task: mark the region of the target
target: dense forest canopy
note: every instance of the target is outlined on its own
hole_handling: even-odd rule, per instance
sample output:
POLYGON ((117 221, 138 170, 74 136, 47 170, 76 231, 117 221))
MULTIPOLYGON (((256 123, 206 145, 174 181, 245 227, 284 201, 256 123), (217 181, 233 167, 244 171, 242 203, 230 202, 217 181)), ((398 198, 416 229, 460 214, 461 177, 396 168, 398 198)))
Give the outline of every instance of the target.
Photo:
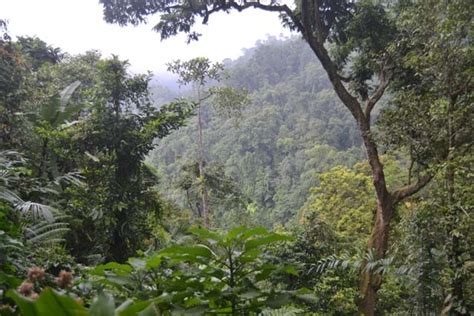
MULTIPOLYGON (((209 174, 215 181, 211 192, 216 194, 213 214, 220 227, 232 226, 235 221, 247 217, 250 223, 256 221, 270 228, 279 223, 295 220, 309 193, 309 189, 317 184, 316 173, 326 171, 338 165, 350 167, 364 158, 361 148, 361 140, 355 131, 355 125, 336 98, 319 64, 303 41, 298 39, 284 40, 269 39, 253 49, 239 59, 228 63, 229 78, 226 84, 239 88, 245 88, 250 94, 251 103, 236 115, 221 115, 211 108, 206 108, 204 132, 209 174), (226 196, 231 200, 218 198, 230 180, 234 183, 226 196), (240 198, 234 206, 230 204, 234 198, 240 198), (240 212, 254 209, 254 213, 240 212)), ((197 158, 195 154, 197 143, 196 128, 193 123, 158 142, 159 146, 150 155, 150 162, 156 165, 162 177, 160 190, 184 208, 196 203, 192 186, 188 189, 182 187, 193 175, 189 172, 197 158)))
POLYGON ((160 87, 150 74, 131 74, 128 63, 115 56, 106 59, 96 50, 74 56, 37 38, 26 35, 13 39, 4 20, 0 21, 0 315, 333 315, 417 314, 467 315, 474 312, 473 263, 473 84, 473 1, 348 1, 302 0, 293 4, 277 1, 100 0, 106 21, 120 25, 146 23, 149 16, 160 16, 154 29, 165 39, 184 32, 190 41, 201 38, 193 29, 197 22, 212 24, 211 15, 217 12, 238 12, 250 9, 279 12, 283 25, 299 33, 294 38, 262 40, 236 60, 212 61, 204 56, 170 62, 167 69, 176 76, 179 89, 160 87))

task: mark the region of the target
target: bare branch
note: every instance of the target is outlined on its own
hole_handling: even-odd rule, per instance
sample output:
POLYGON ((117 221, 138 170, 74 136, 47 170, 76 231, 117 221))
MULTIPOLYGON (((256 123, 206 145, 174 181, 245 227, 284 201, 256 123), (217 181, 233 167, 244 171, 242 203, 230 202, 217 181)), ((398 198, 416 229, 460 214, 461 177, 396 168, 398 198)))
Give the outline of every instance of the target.
POLYGON ((254 1, 248 2, 244 1, 244 4, 240 5, 233 1, 229 2, 232 6, 232 7, 239 11, 246 10, 244 9, 251 8, 256 8, 272 12, 279 12, 286 13, 292 20, 300 31, 302 30, 302 26, 300 22, 296 17, 294 13, 287 5, 269 4, 263 4, 259 1, 254 1))
POLYGON ((429 183, 433 176, 434 175, 430 173, 425 175, 420 178, 414 183, 401 188, 396 190, 392 193, 394 204, 398 203, 408 197, 418 192, 419 191, 429 183))

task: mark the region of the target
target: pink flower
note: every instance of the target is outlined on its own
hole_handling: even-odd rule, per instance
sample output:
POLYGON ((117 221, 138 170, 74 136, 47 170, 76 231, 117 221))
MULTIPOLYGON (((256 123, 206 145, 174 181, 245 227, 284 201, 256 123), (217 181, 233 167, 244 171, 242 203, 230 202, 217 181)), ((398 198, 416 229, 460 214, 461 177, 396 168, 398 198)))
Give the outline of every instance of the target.
POLYGON ((32 292, 34 285, 29 281, 23 281, 23 282, 18 289, 18 292, 25 296, 29 296, 32 292))
POLYGON ((30 299, 35 300, 39 298, 39 294, 35 292, 32 292, 29 297, 30 299))
POLYGON ((33 267, 28 270, 28 274, 27 276, 28 278, 31 282, 40 281, 44 280, 45 276, 45 272, 42 268, 38 267, 33 267))
POLYGON ((61 270, 57 278, 55 278, 55 282, 59 287, 63 288, 67 288, 71 286, 72 286, 73 276, 72 272, 61 270))

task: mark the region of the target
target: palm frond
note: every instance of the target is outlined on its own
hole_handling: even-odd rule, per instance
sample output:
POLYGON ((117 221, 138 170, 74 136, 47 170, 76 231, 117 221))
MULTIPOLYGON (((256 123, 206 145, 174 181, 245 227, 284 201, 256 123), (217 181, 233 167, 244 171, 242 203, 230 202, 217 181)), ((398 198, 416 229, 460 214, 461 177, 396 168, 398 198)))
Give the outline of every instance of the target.
POLYGON ((5 231, 1 230, 0 231, 0 249, 1 253, 5 253, 6 251, 7 250, 20 251, 24 248, 22 242, 17 239, 10 237, 5 231))
POLYGON ((53 214, 57 212, 53 207, 39 203, 28 201, 21 200, 14 205, 14 209, 22 214, 27 215, 31 215, 37 219, 42 218, 46 220, 50 223, 54 221, 54 216, 53 214))
POLYGON ((60 106, 59 111, 64 112, 66 106, 76 89, 81 85, 81 81, 76 80, 65 88, 60 92, 60 106))
POLYGON ((63 237, 65 233, 69 231, 68 223, 62 221, 67 217, 64 216, 60 217, 56 217, 54 222, 50 222, 43 220, 33 225, 28 226, 24 228, 24 237, 27 243, 32 244, 50 244, 59 243, 64 241, 63 237))
POLYGON ((23 200, 16 194, 16 193, 9 189, 5 187, 0 186, 0 200, 3 200, 13 205, 15 205, 23 200))
POLYGON ((54 183, 58 185, 62 183, 73 185, 80 187, 82 187, 86 185, 83 181, 84 177, 78 172, 70 172, 63 175, 59 176, 54 179, 54 183))

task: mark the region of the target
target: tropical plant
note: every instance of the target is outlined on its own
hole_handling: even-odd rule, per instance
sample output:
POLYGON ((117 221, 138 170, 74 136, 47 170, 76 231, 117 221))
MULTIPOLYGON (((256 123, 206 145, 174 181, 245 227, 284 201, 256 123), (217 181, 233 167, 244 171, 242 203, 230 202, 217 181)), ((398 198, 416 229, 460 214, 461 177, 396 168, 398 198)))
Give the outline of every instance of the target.
MULTIPOLYGON (((140 302, 134 303, 130 301, 125 302, 116 308, 113 297, 104 293, 97 296, 89 308, 84 307, 79 300, 63 294, 58 293, 50 288, 46 288, 34 301, 13 291, 8 293, 8 296, 14 300, 17 305, 21 315, 28 316, 41 316, 60 315, 83 316, 127 316, 138 315, 157 316, 163 314, 151 302, 140 302)), ((15 315, 12 311, 10 315, 15 315)))
MULTIPOLYGON (((393 17, 383 2, 365 1, 346 1, 308 0, 298 1, 292 6, 280 1, 251 1, 240 0, 203 2, 196 5, 191 1, 175 0, 150 4, 131 1, 122 1, 100 0, 104 7, 104 17, 107 22, 122 24, 146 22, 147 15, 160 14, 160 20, 154 28, 165 39, 181 33, 187 34, 189 41, 198 39, 200 34, 194 30, 197 19, 201 18, 205 24, 211 15, 217 12, 242 11, 254 8, 266 11, 279 12, 281 20, 285 26, 300 33, 323 66, 338 97, 357 124, 358 132, 362 138, 372 174, 373 186, 376 196, 376 213, 368 248, 375 248, 377 259, 385 258, 389 246, 390 224, 397 213, 397 207, 400 202, 420 191, 432 179, 431 172, 421 173, 416 181, 398 188, 389 190, 385 176, 384 166, 380 160, 379 147, 374 136, 372 120, 374 109, 384 95, 392 80, 393 73, 397 70, 397 57, 391 49, 399 33, 393 17)), ((366 274, 361 279, 361 290, 364 294, 360 304, 361 311, 368 315, 374 314, 378 291, 382 283, 382 277, 366 274)))
POLYGON ((93 282, 111 289, 118 289, 118 293, 126 293, 125 297, 147 300, 152 300, 160 310, 167 310, 173 313, 187 313, 204 314, 211 313, 236 315, 258 313, 265 307, 277 308, 295 302, 314 303, 315 299, 309 291, 303 289, 297 290, 280 290, 277 285, 270 286, 272 275, 283 274, 295 274, 296 270, 291 265, 273 264, 265 251, 267 246, 280 242, 292 240, 290 236, 272 233, 261 227, 250 229, 239 227, 223 234, 196 227, 189 230, 191 234, 183 244, 172 246, 140 258, 130 258, 127 264, 110 263, 98 266, 90 271, 93 282))

